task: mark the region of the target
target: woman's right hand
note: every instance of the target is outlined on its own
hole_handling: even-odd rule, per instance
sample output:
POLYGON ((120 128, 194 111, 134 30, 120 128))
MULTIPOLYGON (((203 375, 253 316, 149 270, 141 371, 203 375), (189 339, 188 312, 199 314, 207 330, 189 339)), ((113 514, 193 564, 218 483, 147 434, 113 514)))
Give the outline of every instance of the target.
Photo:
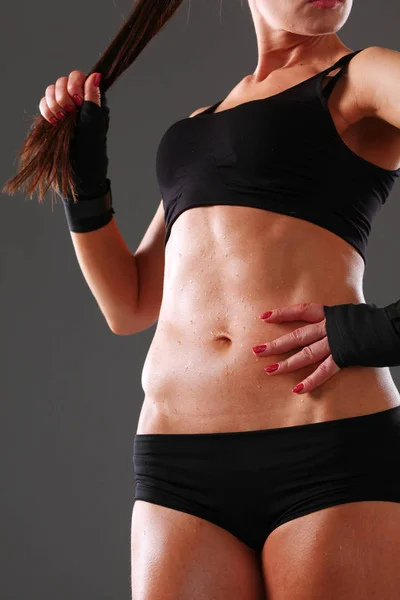
POLYGON ((57 80, 55 84, 50 85, 46 88, 45 95, 41 100, 39 106, 40 112, 44 118, 52 124, 57 125, 59 121, 63 120, 68 112, 74 112, 82 107, 85 100, 93 102, 99 106, 101 106, 100 88, 95 85, 95 79, 98 74, 94 73, 87 78, 86 74, 75 69, 68 77, 62 77, 57 80))
POLYGON ((69 150, 72 168, 79 198, 93 198, 104 195, 108 191, 107 174, 109 160, 107 154, 107 134, 109 127, 109 110, 104 93, 102 94, 99 86, 101 82, 96 80, 98 73, 93 73, 88 77, 80 71, 74 71, 67 77, 62 77, 58 79, 55 85, 48 86, 39 106, 42 115, 48 122, 54 122, 55 127, 60 126, 60 121, 70 112, 76 113, 76 123, 69 150))

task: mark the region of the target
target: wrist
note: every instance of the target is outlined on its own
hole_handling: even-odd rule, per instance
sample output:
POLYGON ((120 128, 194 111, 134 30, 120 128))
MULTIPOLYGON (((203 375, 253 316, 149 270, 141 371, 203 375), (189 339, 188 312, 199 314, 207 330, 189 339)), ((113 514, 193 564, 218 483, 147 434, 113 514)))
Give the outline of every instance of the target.
POLYGON ((79 196, 77 203, 70 199, 63 200, 63 203, 69 229, 73 232, 78 233, 83 233, 93 231, 102 227, 111 221, 115 212, 112 205, 112 201, 111 182, 107 177, 106 182, 106 192, 95 197, 85 196, 79 196))

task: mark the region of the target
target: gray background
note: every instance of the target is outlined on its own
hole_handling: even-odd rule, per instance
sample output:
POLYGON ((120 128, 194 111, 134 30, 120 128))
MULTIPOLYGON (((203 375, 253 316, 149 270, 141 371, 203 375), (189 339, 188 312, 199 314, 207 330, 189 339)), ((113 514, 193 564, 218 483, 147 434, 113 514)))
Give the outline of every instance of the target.
MULTIPOLYGON (((130 599, 130 522, 134 496, 132 448, 143 397, 140 379, 142 366, 155 328, 130 337, 115 336, 109 329, 79 269, 61 205, 39 204, 36 198, 2 196, 0 275, 1 355, 0 450, 0 596, 2 600, 130 599)), ((192 0, 184 3, 174 18, 107 94, 112 117, 109 135, 110 178, 112 182, 116 222, 129 246, 135 251, 161 200, 155 175, 155 154, 158 142, 169 125, 200 107, 220 101, 243 76, 254 71, 257 57, 256 38, 246 0, 192 0)), ((15 158, 46 87, 76 68, 88 73, 132 9, 131 0, 85 1, 16 0, 2 4, 0 55, 2 80, 0 184, 15 174, 15 158)), ((400 297, 400 279, 397 266, 400 253, 400 188, 398 182, 386 204, 375 220, 370 240, 364 290, 367 302, 387 305, 400 297)), ((400 18, 400 4, 394 1, 355 0, 352 15, 338 36, 352 49, 377 45, 399 50, 398 25, 400 18)), ((398 370, 391 370, 397 380, 398 370)))

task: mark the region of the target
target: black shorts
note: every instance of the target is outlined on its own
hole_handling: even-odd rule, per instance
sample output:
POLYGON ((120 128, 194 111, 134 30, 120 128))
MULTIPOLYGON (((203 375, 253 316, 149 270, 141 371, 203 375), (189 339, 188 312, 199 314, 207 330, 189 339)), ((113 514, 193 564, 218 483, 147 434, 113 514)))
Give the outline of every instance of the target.
POLYGON ((227 530, 257 552, 261 552, 267 537, 278 526, 293 519, 331 506, 358 501, 385 501, 400 502, 400 405, 390 409, 367 415, 295 426, 252 431, 196 434, 141 434, 134 437, 135 500, 142 500, 201 517, 227 530))

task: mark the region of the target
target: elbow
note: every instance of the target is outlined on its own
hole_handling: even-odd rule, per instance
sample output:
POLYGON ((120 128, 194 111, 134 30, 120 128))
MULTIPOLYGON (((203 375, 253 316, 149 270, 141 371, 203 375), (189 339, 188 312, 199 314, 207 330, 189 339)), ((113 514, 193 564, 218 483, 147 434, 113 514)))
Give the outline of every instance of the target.
POLYGON ((108 325, 110 329, 115 335, 126 336, 133 335, 149 329, 158 321, 159 316, 158 312, 156 315, 152 314, 144 313, 141 311, 136 310, 124 318, 120 318, 114 321, 110 319, 106 319, 108 325))
POLYGON ((108 323, 109 328, 115 335, 122 336, 134 335, 137 331, 127 327, 126 325, 122 326, 110 323, 108 323))
POLYGON ((136 318, 134 320, 130 319, 126 319, 117 323, 110 321, 106 321, 110 329, 115 335, 122 336, 126 336, 133 335, 142 331, 146 329, 147 327, 140 319, 136 318))
POLYGON ((126 323, 118 326, 114 324, 109 324, 109 327, 115 335, 126 336, 134 335, 138 333, 142 332, 152 327, 157 321, 151 320, 151 322, 143 321, 137 321, 133 324, 129 325, 126 323))
POLYGON ((126 321, 122 322, 111 321, 105 317, 107 325, 113 334, 120 336, 128 335, 132 335, 136 331, 132 331, 132 327, 128 327, 128 325, 126 321))
POLYGON ((111 330, 115 335, 122 336, 126 336, 133 335, 139 332, 135 331, 121 330, 112 329, 111 330))

